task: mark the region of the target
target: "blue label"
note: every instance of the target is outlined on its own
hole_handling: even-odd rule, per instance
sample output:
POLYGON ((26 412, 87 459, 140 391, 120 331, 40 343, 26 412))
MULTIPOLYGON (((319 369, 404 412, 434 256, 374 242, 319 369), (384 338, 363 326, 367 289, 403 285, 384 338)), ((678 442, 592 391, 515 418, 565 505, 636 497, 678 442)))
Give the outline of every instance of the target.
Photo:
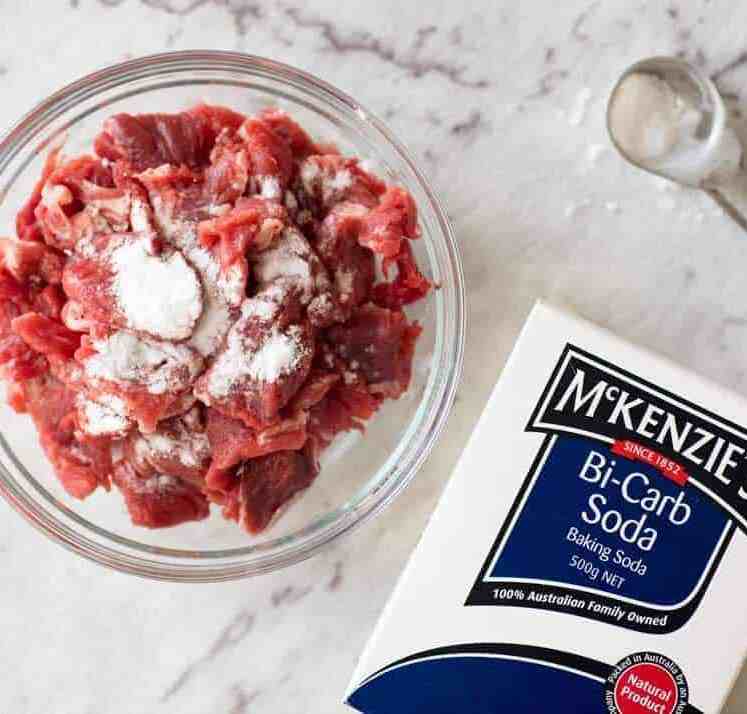
POLYGON ((696 610, 738 525, 743 528, 747 492, 742 479, 747 445, 744 430, 594 356, 569 346, 561 356, 526 429, 546 435, 527 477, 467 599, 466 604, 526 607, 559 611, 653 634, 666 634, 683 626, 696 610))
POLYGON ((655 469, 614 455, 607 446, 583 437, 555 437, 508 534, 486 576, 485 581, 517 579, 576 586, 651 606, 681 606, 695 594, 726 533, 730 520, 696 489, 685 490, 661 476, 655 469))

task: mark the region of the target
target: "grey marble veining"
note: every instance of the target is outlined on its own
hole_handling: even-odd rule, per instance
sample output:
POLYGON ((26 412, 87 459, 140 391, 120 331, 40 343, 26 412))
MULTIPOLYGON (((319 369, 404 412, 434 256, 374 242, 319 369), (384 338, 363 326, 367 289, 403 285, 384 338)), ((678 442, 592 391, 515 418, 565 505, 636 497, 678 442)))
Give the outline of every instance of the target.
MULTIPOLYGON (((470 316, 464 383, 444 438, 407 492, 380 518, 314 560, 254 581, 193 587, 146 582, 103 571, 43 540, 5 506, 0 504, 0 634, 0 712, 19 714, 206 714, 330 714, 346 711, 339 702, 353 665, 469 434, 532 303, 539 296, 559 302, 743 394, 747 394, 746 240, 703 195, 660 184, 623 164, 610 149, 604 132, 603 107, 614 77, 633 59, 659 53, 683 55, 704 67, 736 104, 747 100, 747 46, 744 36, 747 7, 736 0, 509 2, 490 0, 466 2, 265 2, 245 0, 82 0, 18 3, 0 1, 0 78, 3 88, 0 123, 3 128, 59 86, 91 70, 125 58, 170 49, 205 47, 240 50, 274 57, 315 73, 352 94, 387 121, 421 162, 448 208, 462 247, 469 291, 470 316)), ((728 714, 747 711, 747 676, 729 702, 728 714)))

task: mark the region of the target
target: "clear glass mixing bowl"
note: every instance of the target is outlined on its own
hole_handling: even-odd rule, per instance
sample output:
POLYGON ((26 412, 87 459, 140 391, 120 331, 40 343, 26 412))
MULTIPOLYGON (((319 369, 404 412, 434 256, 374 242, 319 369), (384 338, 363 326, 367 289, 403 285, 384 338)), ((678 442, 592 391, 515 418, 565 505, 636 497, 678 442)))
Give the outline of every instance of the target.
POLYGON ((145 577, 187 582, 228 580, 271 571, 303 559, 381 511, 403 490, 433 447, 451 407, 462 364, 465 325, 463 276, 456 244, 447 217, 420 170, 385 125, 352 98, 311 75, 271 60, 230 52, 192 51, 156 55, 122 63, 88 75, 55 93, 20 120, 0 139, 0 235, 12 235, 14 216, 37 180, 49 145, 64 136, 66 154, 90 150, 92 139, 106 116, 119 112, 179 111, 202 100, 250 113, 270 104, 285 109, 318 139, 335 142, 342 152, 368 159, 384 179, 406 186, 418 204, 423 237, 413 245, 420 264, 439 289, 408 312, 419 320, 425 330, 418 344, 411 390, 399 400, 387 403, 370 422, 365 435, 340 436, 323 459, 321 475, 262 536, 251 538, 215 512, 209 520, 154 532, 131 525, 119 494, 99 491, 80 503, 63 492, 40 448, 31 419, 0 406, 0 493, 32 524, 55 541, 100 564, 145 577))

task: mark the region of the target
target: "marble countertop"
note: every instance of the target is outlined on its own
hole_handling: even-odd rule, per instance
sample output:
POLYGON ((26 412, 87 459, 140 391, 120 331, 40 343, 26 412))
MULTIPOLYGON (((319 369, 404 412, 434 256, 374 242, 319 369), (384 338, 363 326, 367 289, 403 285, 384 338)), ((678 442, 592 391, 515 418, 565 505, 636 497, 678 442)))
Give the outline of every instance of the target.
MULTIPOLYGON (((655 54, 682 54, 703 66, 736 101, 747 100, 747 46, 744 39, 747 5, 736 0, 514 2, 487 0, 427 3, 377 2, 210 0, 61 0, 57 2, 0 3, 5 42, 0 43, 0 127, 4 127, 53 90, 95 68, 127 58, 168 49, 204 47, 241 50, 275 57, 317 74, 350 93, 387 120, 421 162, 449 210, 462 248, 469 292, 469 327, 464 382, 444 436, 411 487, 385 514, 321 556, 283 572, 251 581, 192 587, 142 581, 96 567, 44 540, 2 504, 0 527, 0 712, 18 714, 205 714, 331 714, 347 710, 339 703, 356 659, 463 446, 534 300, 540 296, 575 307, 582 314, 747 396, 747 308, 744 304, 747 242, 704 195, 663 185, 624 165, 610 150, 603 127, 604 103, 614 77, 632 60, 655 54)), ((728 714, 747 711, 747 674, 729 701, 728 714)))

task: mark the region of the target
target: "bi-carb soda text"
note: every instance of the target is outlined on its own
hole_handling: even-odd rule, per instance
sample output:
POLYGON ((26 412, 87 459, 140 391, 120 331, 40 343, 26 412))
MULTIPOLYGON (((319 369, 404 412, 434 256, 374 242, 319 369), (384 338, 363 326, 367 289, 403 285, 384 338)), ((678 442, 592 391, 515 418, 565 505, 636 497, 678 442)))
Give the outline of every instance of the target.
POLYGON ((687 522, 692 514, 692 509, 685 499, 685 492, 681 491, 677 496, 663 495, 661 490, 651 485, 651 479, 645 474, 635 470, 621 477, 617 471, 618 467, 616 460, 608 460, 602 453, 591 450, 579 476, 581 480, 595 485, 599 490, 588 497, 588 506, 581 514, 582 521, 591 525, 599 524, 605 533, 615 534, 624 542, 636 545, 641 551, 650 551, 654 546, 658 537, 658 530, 650 524, 652 518, 663 518, 673 525, 680 526, 687 522), (638 506, 642 513, 638 518, 626 518, 620 511, 608 506, 608 499, 604 491, 615 488, 626 503, 638 506))

